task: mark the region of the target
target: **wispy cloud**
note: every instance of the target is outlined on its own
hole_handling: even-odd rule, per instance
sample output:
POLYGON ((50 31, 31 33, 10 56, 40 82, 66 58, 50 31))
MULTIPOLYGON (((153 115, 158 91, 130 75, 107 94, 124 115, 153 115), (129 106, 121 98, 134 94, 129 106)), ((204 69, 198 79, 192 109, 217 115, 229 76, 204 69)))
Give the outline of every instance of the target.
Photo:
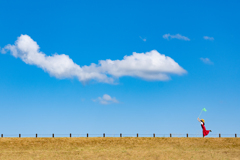
POLYGON ((95 102, 99 102, 101 104, 105 104, 103 105, 114 103, 119 103, 119 101, 114 97, 109 96, 111 95, 105 94, 101 97, 97 97, 99 98, 92 100, 95 102))
POLYGON ((169 41, 169 38, 174 39, 178 39, 187 41, 191 41, 190 40, 188 37, 180 35, 181 34, 171 35, 169 33, 164 35, 163 36, 164 39, 168 39, 169 41))
POLYGON ((5 54, 6 54, 6 50, 5 49, 0 47, 0 53, 5 54))
POLYGON ((146 38, 142 38, 140 35, 139 38, 145 42, 146 42, 147 39, 146 38))
POLYGON ((124 56, 122 60, 113 60, 109 59, 105 60, 100 60, 98 64, 93 63, 88 66, 80 66, 74 62, 68 55, 64 54, 56 54, 49 56, 44 53, 40 51, 38 44, 27 35, 21 35, 15 42, 14 46, 9 44, 2 49, 2 53, 6 53, 8 50, 14 58, 19 58, 27 64, 36 66, 42 69, 46 72, 55 77, 60 79, 69 78, 77 78, 80 82, 84 82, 92 80, 99 82, 108 83, 115 83, 115 80, 123 76, 128 76, 135 77, 147 80, 151 80, 162 81, 170 79, 170 75, 174 74, 181 75, 188 73, 180 65, 171 58, 162 54, 155 50, 149 52, 143 53, 139 53, 133 52, 133 54, 129 56, 124 56))
POLYGON ((200 60, 206 64, 213 65, 214 63, 208 58, 200 58, 200 60))
POLYGON ((206 40, 210 40, 213 41, 215 39, 212 37, 206 36, 202 37, 206 40))

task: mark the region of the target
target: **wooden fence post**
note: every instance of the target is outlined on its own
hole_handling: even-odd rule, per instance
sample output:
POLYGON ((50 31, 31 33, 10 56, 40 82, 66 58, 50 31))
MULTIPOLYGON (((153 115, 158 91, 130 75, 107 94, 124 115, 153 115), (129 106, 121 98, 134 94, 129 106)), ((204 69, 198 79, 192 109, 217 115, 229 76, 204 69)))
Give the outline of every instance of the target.
POLYGON ((103 133, 103 137, 105 137, 105 133, 103 133))
POLYGON ((120 137, 122 137, 122 133, 120 133, 120 137))
POLYGON ((87 138, 89 136, 87 132, 87 138))
POLYGON ((138 138, 138 134, 137 132, 137 136, 138 138))
POLYGON ((36 133, 36 137, 37 139, 37 135, 36 133))
POLYGON ((70 132, 70 134, 70 139, 72 136, 70 132))
POLYGON ((237 134, 235 134, 235 138, 237 138, 237 134))
POLYGON ((219 138, 221 138, 221 134, 219 132, 219 138))
POLYGON ((155 133, 154 132, 153 137, 155 137, 155 133))
POLYGON ((3 138, 3 134, 1 134, 2 139, 3 138))
POLYGON ((188 136, 188 132, 186 136, 187 138, 188 136))
POLYGON ((19 134, 19 138, 21 138, 21 134, 19 134))
POLYGON ((54 137, 54 132, 52 135, 53 139, 54 137))
POLYGON ((172 137, 172 134, 170 132, 170 137, 172 137))

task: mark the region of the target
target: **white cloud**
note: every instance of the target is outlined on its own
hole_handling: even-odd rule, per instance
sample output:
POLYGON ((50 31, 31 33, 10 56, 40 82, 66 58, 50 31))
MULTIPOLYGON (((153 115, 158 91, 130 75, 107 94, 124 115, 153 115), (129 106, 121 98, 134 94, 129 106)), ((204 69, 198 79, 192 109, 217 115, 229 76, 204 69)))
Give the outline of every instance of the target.
POLYGON ((98 70, 85 70, 75 63, 74 63, 72 59, 70 59, 68 55, 63 54, 59 55, 60 54, 55 54, 51 56, 48 56, 39 50, 39 48, 38 44, 34 41, 27 35, 21 35, 17 40, 14 45, 10 45, 10 44, 4 47, 4 50, 10 50, 11 53, 14 57, 19 58, 27 64, 34 65, 35 65, 47 72, 52 76, 56 77, 57 78, 72 78, 76 77, 80 81, 84 82, 89 80, 94 79, 101 82, 112 83, 113 83, 113 78, 109 77, 106 75, 97 71, 98 70))
POLYGON ((169 57, 159 53, 155 50, 152 50, 152 51, 144 53, 139 53, 133 52, 133 55, 128 56, 124 56, 123 60, 114 60, 114 61, 109 59, 101 61, 99 61, 101 68, 109 74, 115 77, 130 76, 134 77, 138 77, 149 80, 166 80, 170 79, 169 74, 176 74, 181 75, 185 73, 186 73, 186 71, 176 63, 173 59, 169 57))
POLYGON ((214 40, 214 38, 212 37, 204 36, 203 38, 206 40, 214 40))
POLYGON ((5 54, 6 54, 6 50, 5 49, 0 47, 0 53, 5 54))
POLYGON ((82 82, 93 80, 100 82, 109 83, 114 83, 116 79, 123 76, 127 76, 136 77, 148 80, 157 80, 161 81, 170 79, 171 74, 183 75, 188 72, 180 66, 173 59, 169 57, 159 53, 155 49, 149 52, 143 53, 139 53, 133 52, 133 54, 129 56, 124 56, 123 60, 113 60, 109 59, 105 60, 100 60, 98 64, 93 63, 89 66, 83 66, 81 67, 75 63, 73 61, 68 55, 62 54, 56 54, 49 56, 39 50, 40 48, 36 42, 32 40, 30 36, 26 35, 21 35, 17 40, 14 45, 7 45, 2 49, 2 53, 9 51, 14 57, 19 58, 27 64, 31 65, 35 65, 51 75, 57 78, 76 78, 82 82))
POLYGON ((208 58, 200 58, 200 60, 206 64, 208 64, 213 65, 214 63, 208 58))
POLYGON ((171 39, 175 39, 173 38, 187 41, 191 41, 190 40, 188 37, 180 35, 180 34, 173 35, 167 34, 163 35, 164 40, 165 39, 169 39, 170 36, 171 39))
POLYGON ((113 98, 109 95, 108 94, 104 94, 102 97, 98 97, 98 98, 92 101, 97 102, 99 102, 101 104, 106 104, 104 105, 114 103, 119 103, 119 102, 114 96, 113 98))
POLYGON ((146 38, 141 38, 143 37, 139 36, 141 40, 142 39, 145 43, 146 42, 146 38))

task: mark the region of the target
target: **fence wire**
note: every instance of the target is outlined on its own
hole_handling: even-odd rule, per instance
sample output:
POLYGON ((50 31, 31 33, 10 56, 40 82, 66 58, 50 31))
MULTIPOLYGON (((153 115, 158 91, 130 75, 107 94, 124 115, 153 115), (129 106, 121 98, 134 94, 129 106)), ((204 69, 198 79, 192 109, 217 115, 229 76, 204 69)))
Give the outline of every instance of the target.
MULTIPOLYGON (((150 134, 144 134, 138 133, 134 134, 124 133, 114 133, 110 134, 106 133, 98 134, 85 133, 77 134, 76 133, 72 134, 73 133, 65 134, 53 134, 55 133, 49 134, 43 134, 39 133, 41 134, 1 134, 1 138, 5 137, 9 137, 9 138, 13 137, 27 138, 27 137, 31 138, 32 137, 41 138, 60 137, 159 137, 163 138, 168 137, 172 138, 176 137, 178 138, 185 137, 194 138, 203 137, 203 135, 201 134, 187 134, 189 133, 184 134, 178 133, 160 134, 156 133, 150 134)), ((207 137, 218 138, 218 137, 227 138, 236 138, 238 137, 237 134, 214 134, 210 133, 207 137)))

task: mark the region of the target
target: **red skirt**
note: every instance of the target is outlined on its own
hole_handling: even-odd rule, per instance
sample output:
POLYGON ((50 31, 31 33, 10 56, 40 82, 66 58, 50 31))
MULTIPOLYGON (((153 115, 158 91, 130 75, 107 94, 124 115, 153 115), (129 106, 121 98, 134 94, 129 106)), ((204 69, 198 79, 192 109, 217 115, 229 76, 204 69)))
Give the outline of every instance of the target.
POLYGON ((209 134, 210 130, 206 130, 205 126, 202 124, 203 134, 203 136, 207 136, 209 134))

